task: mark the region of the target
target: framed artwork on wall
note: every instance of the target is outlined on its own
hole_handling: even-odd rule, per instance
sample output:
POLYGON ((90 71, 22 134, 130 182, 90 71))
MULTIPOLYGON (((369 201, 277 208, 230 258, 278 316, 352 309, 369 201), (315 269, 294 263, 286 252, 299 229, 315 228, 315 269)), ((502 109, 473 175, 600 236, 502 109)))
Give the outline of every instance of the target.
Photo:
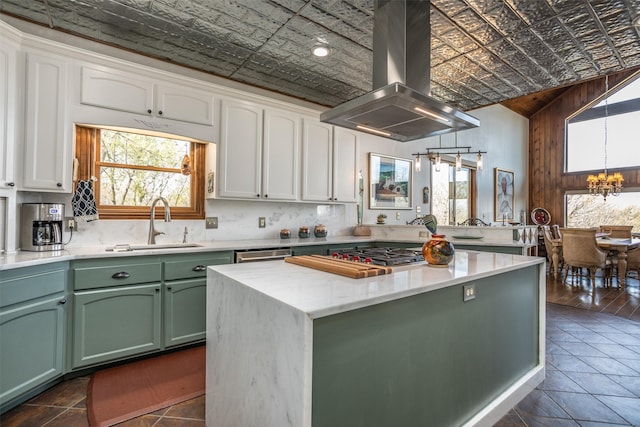
POLYGON ((369 209, 412 209, 412 179, 413 161, 411 160, 373 153, 369 153, 369 186, 370 190, 369 209))
POLYGON ((494 168, 494 176, 495 196, 494 203, 495 221, 508 221, 514 219, 514 202, 515 198, 514 189, 514 172, 498 168, 494 168))

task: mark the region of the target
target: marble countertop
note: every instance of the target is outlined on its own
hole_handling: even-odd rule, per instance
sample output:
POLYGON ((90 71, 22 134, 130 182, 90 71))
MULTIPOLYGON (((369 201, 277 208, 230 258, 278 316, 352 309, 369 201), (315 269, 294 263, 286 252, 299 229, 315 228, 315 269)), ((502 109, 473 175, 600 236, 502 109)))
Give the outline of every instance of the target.
MULTIPOLYGON (((415 243, 418 247, 428 239, 396 238, 392 236, 379 237, 365 236, 330 236, 325 238, 310 238, 239 240, 193 242, 199 245, 194 247, 175 248, 149 249, 130 251, 106 251, 114 245, 76 246, 68 246, 63 250, 57 251, 37 252, 19 251, 15 253, 7 253, 0 256, 0 270, 23 267, 27 267, 40 264, 78 259, 118 257, 182 253, 196 253, 217 251, 291 247, 317 245, 351 244, 356 243, 387 242, 415 243)), ((446 237, 454 244, 489 246, 508 246, 523 247, 523 243, 515 241, 507 242, 488 238, 476 239, 456 239, 451 236, 446 237)))
POLYGON ((353 279, 281 261, 209 266, 208 281, 215 280, 216 276, 223 280, 229 279, 242 284, 303 312, 313 319, 368 306, 446 287, 453 285, 535 265, 544 263, 544 258, 486 252, 468 251, 456 251, 454 259, 447 268, 430 267, 424 262, 401 266, 393 266, 391 274, 367 278, 353 279))

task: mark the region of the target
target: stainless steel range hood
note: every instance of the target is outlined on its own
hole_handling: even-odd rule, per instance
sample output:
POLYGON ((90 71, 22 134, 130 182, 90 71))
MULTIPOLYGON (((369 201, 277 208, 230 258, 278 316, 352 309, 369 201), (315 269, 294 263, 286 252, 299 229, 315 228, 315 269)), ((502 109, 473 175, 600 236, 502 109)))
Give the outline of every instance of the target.
POLYGON ((430 1, 402 0, 375 0, 374 16, 373 65, 373 91, 324 112, 320 116, 321 121, 344 127, 368 132, 403 142, 425 137, 477 127, 480 123, 478 119, 429 96, 430 84, 430 1))

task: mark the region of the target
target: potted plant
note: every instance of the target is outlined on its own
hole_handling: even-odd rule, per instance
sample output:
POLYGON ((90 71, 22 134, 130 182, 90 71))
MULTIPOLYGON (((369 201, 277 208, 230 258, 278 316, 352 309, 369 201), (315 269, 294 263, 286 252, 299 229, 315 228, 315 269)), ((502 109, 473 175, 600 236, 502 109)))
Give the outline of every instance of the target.
POLYGON ((385 214, 379 214, 377 217, 377 223, 380 224, 384 224, 385 220, 387 217, 387 215, 385 214))

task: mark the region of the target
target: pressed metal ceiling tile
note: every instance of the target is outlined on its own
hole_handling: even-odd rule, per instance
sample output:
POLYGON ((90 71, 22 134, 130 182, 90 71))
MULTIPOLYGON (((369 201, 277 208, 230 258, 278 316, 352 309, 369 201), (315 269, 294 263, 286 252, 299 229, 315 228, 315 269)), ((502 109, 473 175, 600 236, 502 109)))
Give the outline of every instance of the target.
MULTIPOLYGON (((322 104, 332 106, 371 90, 372 62, 373 0, 46 0, 0 0, 0 11, 55 28, 198 69, 322 104), (332 47, 332 56, 321 59, 310 56, 310 49, 320 39, 332 47)), ((640 66, 640 32, 630 24, 640 9, 640 0, 432 0, 431 5, 431 52, 423 52, 431 57, 431 88, 435 97, 464 109, 474 108, 561 85, 569 84, 621 69, 640 66)))

